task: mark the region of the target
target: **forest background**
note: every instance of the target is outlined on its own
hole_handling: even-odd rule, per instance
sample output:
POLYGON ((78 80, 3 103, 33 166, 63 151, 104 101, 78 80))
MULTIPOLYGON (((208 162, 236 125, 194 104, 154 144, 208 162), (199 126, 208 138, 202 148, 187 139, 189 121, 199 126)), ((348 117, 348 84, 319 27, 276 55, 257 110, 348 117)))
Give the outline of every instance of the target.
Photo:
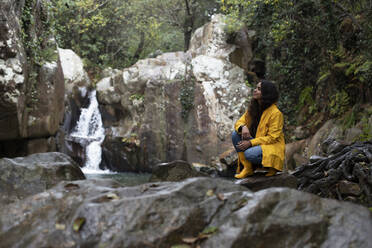
MULTIPOLYGON (((263 61, 266 66, 265 78, 275 81, 278 85, 281 93, 279 105, 286 117, 286 128, 289 133, 297 126, 302 125, 313 133, 329 118, 339 118, 345 128, 349 127, 365 118, 360 112, 365 106, 372 103, 372 0, 250 0, 133 0, 52 0, 50 6, 54 16, 49 24, 53 27, 59 47, 72 49, 83 58, 87 70, 92 78, 99 79, 101 71, 108 67, 121 69, 130 66, 140 59, 155 56, 164 52, 187 50, 193 32, 199 27, 210 20, 211 15, 218 13, 226 14, 227 33, 232 37, 244 26, 257 32, 253 47, 255 59, 263 61)), ((367 140, 372 138, 367 136, 361 138, 367 140)), ((372 128, 366 124, 366 129, 372 128)))

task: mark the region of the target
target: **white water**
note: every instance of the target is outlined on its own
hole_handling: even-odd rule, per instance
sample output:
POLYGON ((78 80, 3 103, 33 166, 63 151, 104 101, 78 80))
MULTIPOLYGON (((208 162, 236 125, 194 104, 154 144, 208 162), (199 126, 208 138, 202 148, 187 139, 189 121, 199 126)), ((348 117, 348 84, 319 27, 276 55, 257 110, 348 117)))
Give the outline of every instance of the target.
POLYGON ((80 117, 76 127, 74 131, 70 136, 75 137, 81 139, 85 139, 90 142, 86 149, 86 161, 84 166, 82 169, 83 173, 89 174, 110 173, 110 170, 102 170, 98 167, 101 161, 102 150, 101 145, 105 137, 104 128, 103 128, 101 115, 98 108, 98 103, 96 97, 96 92, 95 90, 89 93, 90 104, 89 104, 88 108, 82 108, 80 117))

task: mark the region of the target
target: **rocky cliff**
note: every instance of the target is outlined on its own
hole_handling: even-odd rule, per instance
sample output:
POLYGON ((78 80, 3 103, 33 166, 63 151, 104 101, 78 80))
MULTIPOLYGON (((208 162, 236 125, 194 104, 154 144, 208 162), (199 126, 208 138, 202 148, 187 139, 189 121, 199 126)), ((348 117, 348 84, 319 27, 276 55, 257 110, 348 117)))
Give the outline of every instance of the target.
MULTIPOLYGON (((227 43, 228 36, 224 29, 223 16, 217 15, 209 23, 198 29, 192 37, 190 49, 186 52, 165 53, 155 58, 150 58, 139 61, 134 65, 104 79, 97 83, 97 93, 100 104, 107 136, 103 148, 103 163, 107 166, 114 164, 114 170, 148 170, 157 163, 181 159, 191 162, 208 163, 215 157, 231 145, 230 136, 234 122, 244 111, 246 107, 246 102, 251 90, 245 85, 245 77, 244 70, 230 61, 231 54, 237 49, 237 45, 227 43)), ((253 59, 247 57, 251 53, 245 52, 244 61, 253 59)), ((235 56, 234 60, 240 60, 235 56)))
POLYGON ((6 0, 1 2, 0 23, 0 140, 0 156, 15 156, 44 151, 52 151, 56 149, 54 137, 63 118, 64 108, 64 81, 56 45, 51 30, 51 17, 48 8, 48 1, 24 0, 18 1, 6 0))

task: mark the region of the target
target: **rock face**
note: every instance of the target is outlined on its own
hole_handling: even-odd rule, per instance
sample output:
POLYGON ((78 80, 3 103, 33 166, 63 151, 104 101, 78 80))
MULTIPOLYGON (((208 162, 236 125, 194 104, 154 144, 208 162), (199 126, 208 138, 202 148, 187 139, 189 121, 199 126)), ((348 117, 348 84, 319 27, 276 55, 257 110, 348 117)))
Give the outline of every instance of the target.
MULTIPOLYGON (((332 119, 327 121, 323 125, 313 136, 290 143, 286 145, 286 168, 292 170, 301 165, 308 163, 311 156, 328 156, 336 154, 346 146, 352 144, 356 141, 363 141, 370 140, 372 136, 372 105, 366 105, 362 107, 354 107, 351 113, 347 113, 341 120, 332 119)), ((300 139, 305 137, 302 135, 296 138, 300 139)))
POLYGON ((104 180, 91 180, 77 181, 73 183, 63 182, 52 189, 0 209, 0 242, 3 247, 54 247, 57 243, 59 247, 171 247, 185 242, 202 247, 244 247, 248 244, 252 247, 370 247, 372 243, 372 230, 371 211, 361 206, 320 198, 314 195, 284 188, 274 188, 253 193, 240 186, 224 180, 205 178, 193 178, 179 183, 153 183, 132 187, 122 188, 117 182, 104 180))
POLYGON ((54 186, 64 180, 80 180, 85 178, 79 167, 67 155, 60 153, 39 153, 24 157, 12 158, 14 159, 6 158, 0 159, 0 205, 10 203, 20 199, 22 199, 34 194, 42 192, 54 186))
POLYGON ((286 187, 290 188, 297 189, 297 183, 298 185, 297 179, 296 177, 287 173, 281 173, 274 176, 268 177, 264 177, 265 173, 255 173, 255 175, 245 178, 237 182, 237 184, 245 186, 248 188, 253 191, 258 191, 264 189, 276 187, 286 187))
POLYGON ((173 162, 159 164, 154 167, 152 171, 152 175, 149 182, 168 181, 180 181, 193 177, 200 177, 207 176, 209 175, 198 171, 194 169, 191 165, 184 161, 179 160, 177 161, 171 161, 173 162))
MULTIPOLYGON (((149 170, 156 164, 180 159, 190 162, 209 163, 211 159, 225 150, 230 144, 230 136, 234 121, 243 113, 246 107, 246 100, 249 95, 250 89, 245 86, 244 70, 229 61, 230 54, 235 50, 237 46, 226 43, 227 35, 224 31, 223 16, 216 15, 210 23, 197 30, 192 38, 190 51, 186 52, 165 53, 156 57, 138 61, 135 65, 120 72, 97 83, 97 94, 107 134, 105 144, 109 145, 110 141, 119 138, 126 140, 131 139, 137 140, 140 148, 139 156, 144 161, 137 161, 149 170)), ((121 161, 119 156, 116 160, 121 161)))
POLYGON ((64 91, 63 76, 55 42, 50 31, 48 9, 41 1, 16 1, 6 0, 1 2, 0 25, 0 146, 1 156, 14 156, 31 153, 27 148, 31 146, 27 143, 32 139, 39 139, 55 135, 62 120, 64 109, 63 99, 64 91))
POLYGON ((67 96, 73 96, 74 92, 74 88, 78 87, 84 97, 84 93, 90 85, 90 80, 84 68, 83 62, 79 56, 73 51, 69 49, 64 49, 58 48, 58 51, 60 58, 65 81, 65 92, 67 96))

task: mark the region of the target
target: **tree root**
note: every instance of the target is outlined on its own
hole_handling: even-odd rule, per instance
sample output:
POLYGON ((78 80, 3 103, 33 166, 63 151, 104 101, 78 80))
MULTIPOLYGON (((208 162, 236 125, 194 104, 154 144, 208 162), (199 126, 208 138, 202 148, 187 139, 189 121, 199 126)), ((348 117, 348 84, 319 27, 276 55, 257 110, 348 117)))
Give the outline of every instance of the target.
POLYGON ((343 180, 346 180, 358 184, 363 194, 357 199, 357 203, 371 207, 372 205, 372 142, 368 141, 369 142, 357 142, 350 146, 345 147, 343 150, 336 154, 313 163, 304 165, 296 169, 296 171, 292 174, 298 178, 298 189, 301 190, 319 195, 319 196, 333 198, 340 200, 346 199, 349 195, 344 195, 338 188, 338 183, 343 180))

